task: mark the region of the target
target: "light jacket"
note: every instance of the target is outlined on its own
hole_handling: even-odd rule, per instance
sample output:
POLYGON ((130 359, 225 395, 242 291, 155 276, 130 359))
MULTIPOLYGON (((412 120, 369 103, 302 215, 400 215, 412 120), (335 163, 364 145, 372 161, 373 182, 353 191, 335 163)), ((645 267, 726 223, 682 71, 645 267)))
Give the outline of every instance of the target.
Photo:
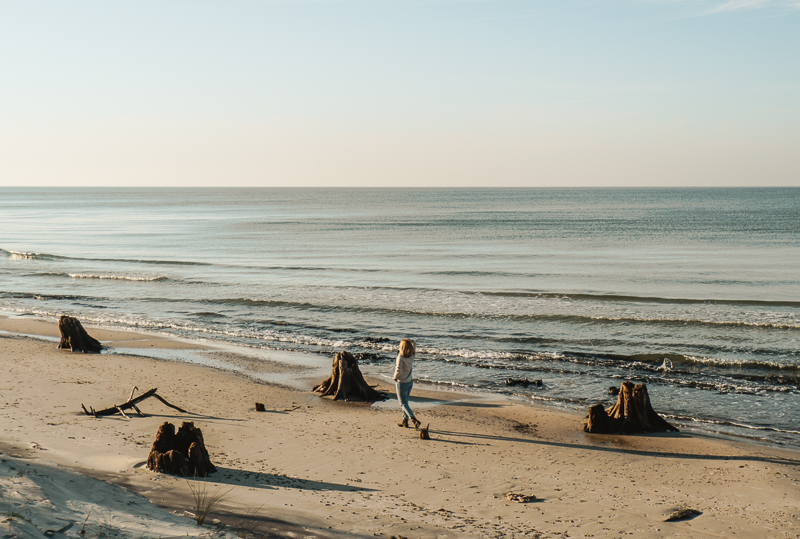
POLYGON ((393 378, 396 382, 406 383, 413 381, 412 373, 413 361, 413 357, 406 357, 401 354, 398 354, 397 359, 396 366, 393 378))

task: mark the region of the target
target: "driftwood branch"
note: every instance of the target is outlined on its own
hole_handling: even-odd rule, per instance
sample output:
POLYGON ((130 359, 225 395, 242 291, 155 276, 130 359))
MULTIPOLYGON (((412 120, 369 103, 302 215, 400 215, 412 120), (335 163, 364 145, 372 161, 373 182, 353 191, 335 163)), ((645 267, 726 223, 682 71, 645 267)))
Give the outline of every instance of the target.
POLYGON ((82 404, 82 408, 85 414, 97 417, 117 414, 120 413, 123 417, 128 418, 124 410, 134 409, 141 417, 145 415, 140 411, 136 405, 153 396, 167 406, 183 413, 190 413, 170 403, 156 393, 157 388, 151 389, 137 397, 133 398, 133 395, 137 388, 135 386, 131 393, 131 396, 128 401, 122 404, 112 406, 102 410, 94 410, 93 406, 88 409, 82 404))
POLYGON ((166 401, 165 399, 158 395, 154 393, 153 396, 167 406, 176 410, 183 413, 191 413, 178 407, 166 401))

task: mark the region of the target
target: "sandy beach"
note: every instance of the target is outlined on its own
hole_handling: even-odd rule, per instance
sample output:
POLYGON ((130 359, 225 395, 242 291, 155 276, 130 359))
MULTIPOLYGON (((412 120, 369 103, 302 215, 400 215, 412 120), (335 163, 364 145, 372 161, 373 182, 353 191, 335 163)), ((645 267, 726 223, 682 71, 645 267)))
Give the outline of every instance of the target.
POLYGON ((371 537, 446 538, 469 537, 800 537, 800 451, 720 438, 694 432, 630 436, 584 435, 581 415, 495 398, 414 387, 411 404, 424 424, 430 423, 431 440, 420 440, 416 431, 395 426, 400 417, 392 388, 384 379, 369 380, 391 396, 386 402, 372 404, 335 402, 317 397, 310 388, 328 375, 332 357, 274 352, 257 361, 232 349, 86 326, 108 349, 99 355, 56 350, 58 327, 54 320, 0 318, 0 453, 1 525, 2 537, 39 537, 43 534, 71 537, 249 536, 255 533, 279 537, 371 537), (201 429, 217 472, 203 482, 153 473, 143 466, 158 427, 164 422, 192 421, 201 429), (82 413, 81 404, 98 409, 126 401, 135 385, 139 392, 156 387, 161 396, 191 413, 181 414, 151 398, 139 406, 146 416, 93 418, 82 413), (194 524, 190 484, 226 494, 203 527, 194 524), (663 522, 671 512, 686 507, 702 513, 688 521, 663 522), (536 502, 519 503, 503 497, 510 492, 536 496, 536 502), (250 378, 226 369, 226 364, 251 373, 250 378), (267 412, 255 412, 254 402, 264 402, 267 412))

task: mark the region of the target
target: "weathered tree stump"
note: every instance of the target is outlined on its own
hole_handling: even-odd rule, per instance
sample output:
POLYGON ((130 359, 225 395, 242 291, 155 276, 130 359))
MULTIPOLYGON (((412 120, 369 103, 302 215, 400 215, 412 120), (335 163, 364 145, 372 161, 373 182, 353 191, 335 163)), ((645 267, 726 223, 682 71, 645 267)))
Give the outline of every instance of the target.
POLYGON ((314 387, 313 391, 320 392, 321 396, 333 395, 333 400, 358 400, 369 402, 384 400, 386 396, 367 384, 358 366, 356 358, 350 353, 345 350, 336 354, 333 361, 331 377, 314 387))
POLYGON ((679 430, 662 418, 652 407, 645 384, 634 385, 631 381, 622 382, 616 404, 606 411, 600 403, 590 408, 588 420, 584 427, 584 432, 605 434, 618 433, 629 434, 651 432, 676 431, 679 430))
POLYGON ((211 463, 209 455, 205 446, 201 430, 191 422, 183 422, 176 434, 174 425, 165 421, 159 428, 147 460, 147 468, 153 471, 186 477, 204 477, 216 471, 215 466, 211 463))
POLYGON ((584 431, 592 433, 609 433, 616 432, 616 427, 614 423, 608 415, 602 404, 596 404, 590 408, 587 422, 584 426, 584 431))
POLYGON ((88 334, 79 321, 75 318, 63 315, 59 319, 59 329, 62 336, 57 349, 65 349, 69 348, 73 352, 79 351, 84 353, 89 352, 100 352, 103 347, 100 342, 88 335, 88 334))

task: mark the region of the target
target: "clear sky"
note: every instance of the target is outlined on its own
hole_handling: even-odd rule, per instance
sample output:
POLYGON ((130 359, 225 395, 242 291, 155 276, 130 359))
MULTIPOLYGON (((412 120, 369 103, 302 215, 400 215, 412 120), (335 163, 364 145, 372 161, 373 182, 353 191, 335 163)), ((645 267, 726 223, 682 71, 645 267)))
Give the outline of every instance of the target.
POLYGON ((423 0, 283 0, 0 0, 0 186, 66 185, 111 186, 800 186, 800 0, 423 0))

